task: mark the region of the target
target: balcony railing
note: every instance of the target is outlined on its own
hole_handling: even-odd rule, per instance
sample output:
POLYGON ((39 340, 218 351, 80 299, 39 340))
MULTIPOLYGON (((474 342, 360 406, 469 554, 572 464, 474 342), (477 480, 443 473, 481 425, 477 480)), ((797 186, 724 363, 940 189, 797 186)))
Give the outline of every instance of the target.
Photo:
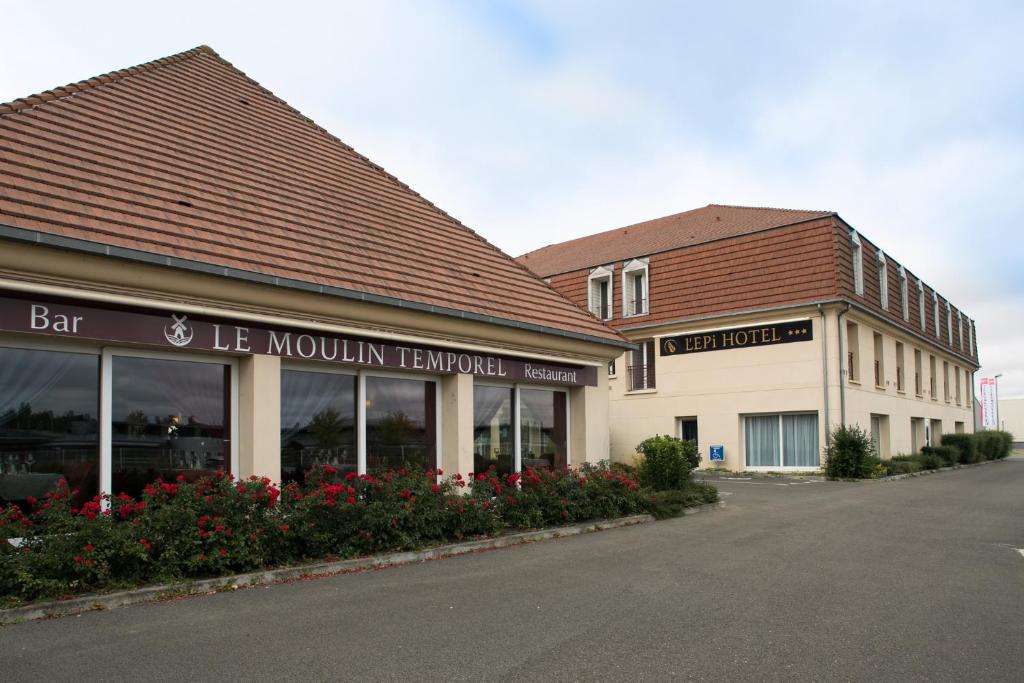
POLYGON ((627 302, 626 309, 626 316, 632 316, 645 314, 648 312, 647 307, 647 298, 638 298, 627 302))
POLYGON ((903 367, 897 367, 896 371, 897 385, 897 390, 901 392, 904 391, 903 367))
POLYGON ((603 320, 609 320, 612 316, 612 307, 609 301, 602 303, 600 300, 590 301, 590 310, 594 315, 603 320))
POLYGON ((635 391, 655 388, 654 365, 642 364, 644 365, 632 365, 627 368, 629 391, 635 391))
POLYGON ((876 387, 882 387, 882 381, 881 362, 878 360, 874 360, 874 382, 876 387))
POLYGON ((921 376, 919 372, 915 372, 915 392, 917 396, 922 396, 922 385, 921 376))
POLYGON ((848 381, 858 381, 855 373, 855 354, 851 351, 847 353, 848 377, 848 381))

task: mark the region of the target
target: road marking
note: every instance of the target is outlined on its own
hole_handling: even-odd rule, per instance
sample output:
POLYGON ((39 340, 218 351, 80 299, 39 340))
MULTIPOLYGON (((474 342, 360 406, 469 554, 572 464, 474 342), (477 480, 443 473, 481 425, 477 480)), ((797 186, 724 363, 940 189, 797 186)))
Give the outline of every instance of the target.
POLYGON ((1024 556, 1024 549, 1017 549, 1018 553, 1020 553, 1023 558, 1024 556))

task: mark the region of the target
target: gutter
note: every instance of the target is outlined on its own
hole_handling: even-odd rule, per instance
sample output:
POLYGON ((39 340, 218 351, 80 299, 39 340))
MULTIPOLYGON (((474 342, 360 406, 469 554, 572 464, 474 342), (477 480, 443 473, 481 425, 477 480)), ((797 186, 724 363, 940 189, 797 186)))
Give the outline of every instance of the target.
POLYGON ((822 360, 824 412, 824 421, 826 446, 830 445, 831 433, 829 422, 830 411, 829 406, 829 378, 827 357, 828 353, 826 321, 826 315, 820 303, 816 305, 820 318, 820 324, 822 339, 822 360))
POLYGON ((845 359, 843 340, 844 340, 842 322, 843 317, 852 307, 851 303, 847 303, 846 308, 839 312, 837 316, 839 358, 840 416, 841 420, 840 425, 845 427, 846 423, 846 416, 845 381, 843 381, 843 370, 845 359))
POLYGON ((93 241, 66 237, 38 231, 0 224, 0 238, 18 242, 51 247, 79 253, 111 257, 129 261, 224 277, 235 280, 280 287, 330 296, 348 300, 401 308, 561 337, 629 350, 635 349, 635 344, 624 340, 616 340, 549 327, 542 325, 488 315, 338 287, 317 284, 297 279, 274 276, 256 272, 211 264, 193 260, 161 255, 140 250, 108 245, 93 241))

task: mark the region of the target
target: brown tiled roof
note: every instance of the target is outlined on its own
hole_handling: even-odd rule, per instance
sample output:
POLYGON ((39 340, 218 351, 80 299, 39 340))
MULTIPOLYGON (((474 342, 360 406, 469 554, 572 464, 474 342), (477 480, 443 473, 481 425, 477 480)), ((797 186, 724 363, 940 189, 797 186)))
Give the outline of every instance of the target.
POLYGON ((417 307, 551 332, 622 344, 621 337, 536 278, 527 269, 260 86, 204 45, 180 54, 0 105, 0 226, 9 237, 20 228, 71 244, 98 243, 121 249, 120 253, 142 253, 220 267, 273 282, 275 278, 333 291, 357 293, 370 300, 417 307))
POLYGON ((646 256, 665 251, 747 234, 831 215, 832 212, 732 206, 711 204, 704 207, 544 247, 520 256, 518 260, 542 277, 610 263, 628 258, 646 256))

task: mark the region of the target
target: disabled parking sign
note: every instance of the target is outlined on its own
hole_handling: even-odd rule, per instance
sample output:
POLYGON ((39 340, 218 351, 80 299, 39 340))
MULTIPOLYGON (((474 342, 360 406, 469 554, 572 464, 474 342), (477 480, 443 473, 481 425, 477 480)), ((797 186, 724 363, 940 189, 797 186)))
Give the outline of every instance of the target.
POLYGON ((711 445, 710 448, 710 461, 714 462, 717 461, 724 461, 724 445, 711 445))

